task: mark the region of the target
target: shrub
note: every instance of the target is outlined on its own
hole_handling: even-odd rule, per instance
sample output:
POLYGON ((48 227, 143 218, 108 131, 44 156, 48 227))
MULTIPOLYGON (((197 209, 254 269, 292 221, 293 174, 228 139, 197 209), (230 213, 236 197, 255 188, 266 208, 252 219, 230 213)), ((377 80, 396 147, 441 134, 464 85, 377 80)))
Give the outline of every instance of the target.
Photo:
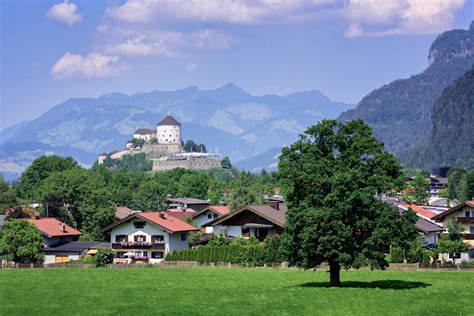
POLYGON ((99 267, 104 267, 108 264, 113 263, 114 256, 115 254, 113 250, 109 248, 105 248, 101 249, 98 249, 98 250, 95 257, 96 261, 96 266, 99 267))
POLYGON ((82 259, 82 263, 87 264, 95 264, 97 263, 96 258, 96 257, 89 255, 85 255, 82 259))
POLYGON ((391 263, 403 263, 403 253, 402 249, 396 247, 392 247, 390 255, 391 257, 391 263))

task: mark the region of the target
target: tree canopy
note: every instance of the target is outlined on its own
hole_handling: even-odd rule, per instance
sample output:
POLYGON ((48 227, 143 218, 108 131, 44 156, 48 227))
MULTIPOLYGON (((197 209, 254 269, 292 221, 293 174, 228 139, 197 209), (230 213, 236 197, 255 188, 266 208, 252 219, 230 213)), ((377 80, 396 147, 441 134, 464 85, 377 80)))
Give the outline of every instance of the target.
POLYGON ((33 162, 22 174, 16 187, 19 197, 27 199, 33 199, 37 197, 36 192, 37 189, 42 180, 48 178, 51 173, 77 168, 78 166, 77 162, 70 157, 65 158, 55 155, 43 156, 36 159, 33 162))
POLYGON ((289 147, 283 148, 279 165, 281 186, 288 205, 287 220, 283 234, 283 246, 290 264, 307 268, 316 266, 327 261, 330 266, 330 286, 340 286, 340 269, 365 264, 382 269, 388 266, 385 256, 391 244, 405 249, 417 235, 415 227, 416 215, 410 211, 402 215, 381 200, 381 195, 401 184, 401 168, 397 158, 384 150, 383 144, 375 139, 369 126, 360 120, 351 121, 344 125, 332 120, 326 120, 307 129, 300 139, 289 147))
POLYGON ((44 257, 41 249, 43 242, 41 232, 32 224, 24 220, 8 220, 5 224, 1 233, 0 234, 0 253, 7 258, 5 259, 19 263, 42 262, 44 257))

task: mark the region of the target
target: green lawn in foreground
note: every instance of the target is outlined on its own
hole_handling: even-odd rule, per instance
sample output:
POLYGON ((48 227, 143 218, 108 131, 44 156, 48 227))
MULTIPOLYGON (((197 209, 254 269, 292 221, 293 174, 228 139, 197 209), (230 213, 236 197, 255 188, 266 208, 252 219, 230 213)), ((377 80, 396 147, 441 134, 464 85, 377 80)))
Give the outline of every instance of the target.
POLYGON ((293 269, 251 269, 207 268, 185 269, 144 269, 30 269, 0 270, 0 315, 85 315, 208 314, 260 315, 279 314, 295 315, 336 314, 382 315, 386 314, 423 315, 429 314, 446 315, 472 315, 474 311, 474 272, 368 271, 342 271, 343 288, 327 288, 328 273, 322 270, 314 271, 305 271, 293 269))

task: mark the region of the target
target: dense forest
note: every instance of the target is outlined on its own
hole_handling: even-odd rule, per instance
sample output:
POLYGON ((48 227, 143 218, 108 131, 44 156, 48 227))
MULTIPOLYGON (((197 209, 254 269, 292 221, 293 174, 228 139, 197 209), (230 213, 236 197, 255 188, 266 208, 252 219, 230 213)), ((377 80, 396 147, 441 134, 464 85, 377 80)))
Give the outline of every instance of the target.
POLYGON ((412 150, 404 159, 408 164, 419 167, 434 167, 443 166, 467 168, 468 169, 474 168, 474 67, 442 92, 444 93, 436 100, 433 111, 432 118, 432 129, 427 141, 420 147, 412 150))
POLYGON ((471 23, 469 30, 455 30, 446 32, 438 36, 430 48, 428 60, 429 65, 427 69, 420 74, 412 76, 408 79, 398 80, 373 91, 362 99, 356 108, 345 112, 340 116, 339 120, 344 121, 360 118, 367 122, 373 129, 376 137, 385 143, 386 148, 400 157, 424 142, 431 133, 431 116, 435 99, 439 97, 445 88, 471 68, 474 63, 474 23, 471 23))

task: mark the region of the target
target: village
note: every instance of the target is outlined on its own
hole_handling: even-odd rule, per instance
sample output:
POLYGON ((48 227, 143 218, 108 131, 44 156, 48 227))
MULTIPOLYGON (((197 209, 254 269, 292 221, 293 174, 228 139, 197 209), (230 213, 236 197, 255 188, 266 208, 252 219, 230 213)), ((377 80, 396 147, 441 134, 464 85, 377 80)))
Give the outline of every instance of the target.
MULTIPOLYGON (((281 194, 265 197, 265 203, 258 205, 246 205, 235 211, 231 211, 228 205, 211 205, 209 200, 204 200, 192 197, 167 197, 165 210, 146 212, 139 210, 133 210, 124 206, 116 206, 114 221, 101 229, 107 237, 106 241, 80 241, 82 233, 71 226, 53 217, 45 217, 33 209, 28 212, 23 212, 24 220, 34 225, 41 233, 43 242, 41 248, 44 255, 44 261, 40 263, 45 266, 78 262, 93 262, 92 258, 102 249, 112 250, 113 260, 109 263, 118 264, 156 264, 166 260, 169 255, 187 249, 202 247, 219 237, 227 244, 242 240, 253 240, 257 243, 281 234, 286 221, 287 206, 281 194)), ((383 200, 399 213, 413 212, 417 215, 416 228, 422 239, 422 247, 427 250, 436 249, 442 237, 448 233, 444 223, 454 220, 460 223, 462 240, 468 246, 465 251, 449 253, 438 252, 438 256, 421 257, 426 267, 436 267, 442 264, 464 265, 474 258, 474 200, 459 202, 439 197, 439 192, 448 188, 448 179, 431 176, 424 179, 427 185, 428 203, 408 203, 399 199, 401 195, 407 196, 415 190, 409 186, 404 191, 391 196, 384 196, 383 200)), ((15 209, 7 209, 4 215, 0 215, 0 232, 5 221, 18 215, 15 209)), ((14 266, 20 262, 10 262, 3 258, 2 267, 14 266)), ((407 262, 402 254, 399 262, 407 262)), ((406 178, 407 184, 415 178, 406 178)))

